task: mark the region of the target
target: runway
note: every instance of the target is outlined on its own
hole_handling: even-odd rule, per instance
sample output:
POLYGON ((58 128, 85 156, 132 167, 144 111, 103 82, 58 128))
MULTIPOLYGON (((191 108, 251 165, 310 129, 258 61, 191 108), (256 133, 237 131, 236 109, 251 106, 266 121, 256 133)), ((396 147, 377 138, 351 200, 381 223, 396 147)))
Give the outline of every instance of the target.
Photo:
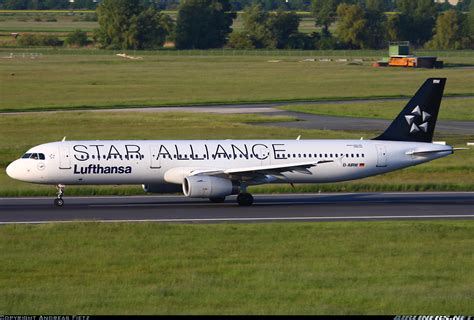
POLYGON ((255 195, 255 204, 250 207, 239 207, 235 201, 235 197, 229 197, 224 203, 214 204, 204 199, 192 199, 178 196, 65 197, 65 206, 61 208, 54 207, 52 198, 0 198, 0 224, 20 224, 65 223, 81 221, 94 222, 152 222, 175 223, 243 223, 289 221, 309 222, 324 221, 362 221, 405 220, 456 219, 474 219, 474 192, 432 192, 426 193, 338 193, 255 195))

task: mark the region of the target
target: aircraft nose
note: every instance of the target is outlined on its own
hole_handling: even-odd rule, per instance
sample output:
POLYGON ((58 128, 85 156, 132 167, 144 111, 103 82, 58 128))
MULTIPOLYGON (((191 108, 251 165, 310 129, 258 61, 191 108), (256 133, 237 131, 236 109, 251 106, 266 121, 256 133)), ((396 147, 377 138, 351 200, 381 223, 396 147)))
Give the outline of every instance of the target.
POLYGON ((16 160, 11 163, 11 164, 7 166, 6 171, 7 175, 12 178, 17 180, 19 179, 18 170, 19 172, 18 164, 18 160, 16 160))

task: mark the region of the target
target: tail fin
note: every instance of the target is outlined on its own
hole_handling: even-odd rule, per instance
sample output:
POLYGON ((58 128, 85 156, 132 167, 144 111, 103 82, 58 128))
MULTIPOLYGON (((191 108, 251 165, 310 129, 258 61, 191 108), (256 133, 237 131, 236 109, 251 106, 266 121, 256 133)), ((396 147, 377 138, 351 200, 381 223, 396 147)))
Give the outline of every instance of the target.
POLYGON ((373 139, 376 140, 404 141, 427 142, 432 142, 435 126, 446 81, 446 78, 428 78, 408 103, 402 111, 386 130, 379 136, 373 139))

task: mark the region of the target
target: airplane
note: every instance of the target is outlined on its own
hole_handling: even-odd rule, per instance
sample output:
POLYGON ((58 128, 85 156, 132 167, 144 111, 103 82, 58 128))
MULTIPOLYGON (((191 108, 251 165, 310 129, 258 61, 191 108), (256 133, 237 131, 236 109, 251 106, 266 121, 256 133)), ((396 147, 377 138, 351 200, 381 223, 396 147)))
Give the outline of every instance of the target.
POLYGON ((249 186, 272 183, 323 183, 353 180, 381 174, 416 165, 450 155, 457 149, 450 146, 432 143, 433 134, 445 85, 447 78, 428 78, 397 117, 382 134, 370 140, 166 140, 64 141, 46 143, 31 148, 19 159, 15 160, 5 170, 11 178, 32 183, 56 185, 58 193, 53 203, 61 208, 64 204, 63 196, 66 185, 141 184, 146 193, 172 193, 181 192, 188 198, 206 198, 215 203, 223 202, 227 196, 236 195, 238 206, 251 206, 255 198, 246 190, 249 186))

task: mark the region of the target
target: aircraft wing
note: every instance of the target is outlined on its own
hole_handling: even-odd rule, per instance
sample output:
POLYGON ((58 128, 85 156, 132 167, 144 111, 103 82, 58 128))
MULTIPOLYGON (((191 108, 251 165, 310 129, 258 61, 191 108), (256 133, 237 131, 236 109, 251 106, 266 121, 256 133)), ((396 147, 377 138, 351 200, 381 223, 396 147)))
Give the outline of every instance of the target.
POLYGON ((323 160, 321 161, 302 162, 298 163, 284 164, 261 166, 234 168, 219 170, 196 170, 192 172, 192 175, 203 175, 218 176, 226 178, 244 180, 253 180, 257 181, 262 179, 267 180, 272 177, 276 179, 281 179, 286 180, 282 173, 287 172, 296 172, 306 174, 312 174, 308 169, 321 164, 335 162, 332 160, 323 160))

